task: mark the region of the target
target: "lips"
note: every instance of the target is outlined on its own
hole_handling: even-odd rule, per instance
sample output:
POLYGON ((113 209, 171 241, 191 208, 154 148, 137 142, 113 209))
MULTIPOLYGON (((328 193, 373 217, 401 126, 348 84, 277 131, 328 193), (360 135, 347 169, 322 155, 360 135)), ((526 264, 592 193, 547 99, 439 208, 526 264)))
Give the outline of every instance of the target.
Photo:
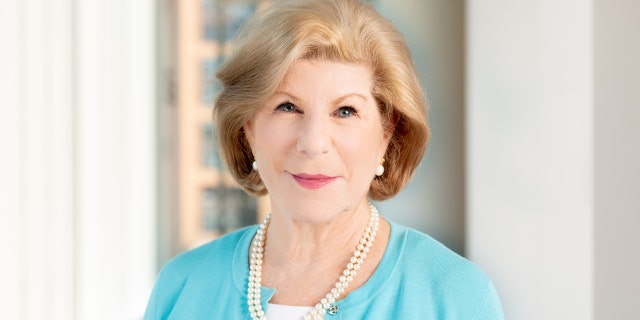
POLYGON ((295 181, 301 186, 308 189, 318 189, 324 187, 332 182, 338 178, 336 177, 332 177, 320 174, 308 174, 300 173, 298 174, 292 174, 295 181))

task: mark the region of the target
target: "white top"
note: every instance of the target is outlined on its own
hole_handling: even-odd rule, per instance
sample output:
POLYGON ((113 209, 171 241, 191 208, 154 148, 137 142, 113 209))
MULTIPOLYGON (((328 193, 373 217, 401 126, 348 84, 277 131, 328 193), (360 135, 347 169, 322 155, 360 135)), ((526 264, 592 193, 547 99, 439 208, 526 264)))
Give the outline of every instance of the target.
POLYGON ((303 318, 313 307, 299 306, 293 306, 273 304, 269 303, 267 308, 266 315, 268 319, 285 320, 298 320, 303 318))

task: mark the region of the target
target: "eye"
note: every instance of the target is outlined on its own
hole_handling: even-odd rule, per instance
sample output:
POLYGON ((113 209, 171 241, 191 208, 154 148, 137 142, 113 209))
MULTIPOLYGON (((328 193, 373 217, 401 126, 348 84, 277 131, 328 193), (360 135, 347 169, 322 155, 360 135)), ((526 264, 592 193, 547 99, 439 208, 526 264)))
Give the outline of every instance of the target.
POLYGON ((287 103, 283 103, 277 106, 276 109, 277 111, 290 112, 295 112, 297 109, 295 105, 289 102, 285 102, 287 103))
POLYGON ((354 116, 357 114, 355 108, 348 106, 345 106, 341 107, 334 112, 334 115, 340 118, 346 118, 354 116))

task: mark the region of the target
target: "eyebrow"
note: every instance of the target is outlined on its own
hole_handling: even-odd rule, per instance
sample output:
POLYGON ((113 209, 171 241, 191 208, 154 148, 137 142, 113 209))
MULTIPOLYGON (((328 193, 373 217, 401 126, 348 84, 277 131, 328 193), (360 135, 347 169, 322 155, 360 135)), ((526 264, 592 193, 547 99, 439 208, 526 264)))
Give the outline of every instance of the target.
POLYGON ((294 100, 299 100, 301 99, 285 90, 276 90, 274 93, 274 95, 278 94, 287 96, 293 99, 294 100))
MULTIPOLYGON (((350 97, 358 97, 365 101, 367 101, 368 100, 366 96, 362 94, 353 92, 355 93, 348 93, 337 98, 332 101, 333 104, 337 104, 345 100, 350 97)), ((292 94, 285 90, 277 90, 273 93, 287 96, 293 99, 294 100, 301 100, 300 98, 292 94)))

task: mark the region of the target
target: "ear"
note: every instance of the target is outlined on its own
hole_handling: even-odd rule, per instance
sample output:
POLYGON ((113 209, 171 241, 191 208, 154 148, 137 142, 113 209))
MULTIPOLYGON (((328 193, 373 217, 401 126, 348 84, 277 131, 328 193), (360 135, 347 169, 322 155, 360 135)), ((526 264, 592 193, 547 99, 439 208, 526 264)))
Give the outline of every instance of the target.
POLYGON ((253 150, 253 145, 255 136, 254 135, 253 124, 251 120, 248 120, 242 128, 247 141, 248 142, 251 149, 253 150))
POLYGON ((384 159, 387 152, 387 150, 389 146, 391 137, 392 137, 392 134, 386 134, 386 132, 381 142, 381 153, 378 158, 380 159, 384 159))
POLYGON ((393 137, 395 133, 395 128, 397 121, 396 119, 391 119, 389 124, 383 124, 383 137, 381 143, 381 147, 382 153, 379 158, 383 159, 389 146, 390 142, 393 137))

